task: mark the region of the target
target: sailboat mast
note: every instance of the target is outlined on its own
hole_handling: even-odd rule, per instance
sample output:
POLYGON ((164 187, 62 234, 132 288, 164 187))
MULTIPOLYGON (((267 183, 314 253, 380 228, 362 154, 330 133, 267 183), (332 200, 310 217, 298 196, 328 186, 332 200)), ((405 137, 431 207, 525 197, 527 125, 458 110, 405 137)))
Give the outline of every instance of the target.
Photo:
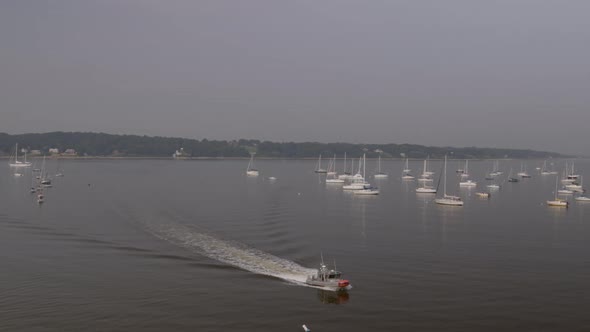
POLYGON ((445 155, 444 172, 444 182, 443 186, 444 196, 448 195, 446 193, 447 173, 447 155, 445 155))
POLYGON ((363 157, 363 178, 366 178, 366 154, 364 154, 363 157))
POLYGON ((346 159, 346 151, 344 154, 344 165, 343 174, 346 174, 346 168, 347 164, 346 159))

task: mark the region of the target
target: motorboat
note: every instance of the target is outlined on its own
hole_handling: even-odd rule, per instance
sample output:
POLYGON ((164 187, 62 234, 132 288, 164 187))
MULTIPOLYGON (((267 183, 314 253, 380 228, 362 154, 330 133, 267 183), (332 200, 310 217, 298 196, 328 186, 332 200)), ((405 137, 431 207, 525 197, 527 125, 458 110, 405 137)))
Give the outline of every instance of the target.
POLYGON ((461 187, 474 187, 478 184, 476 182, 469 179, 468 180, 460 182, 459 185, 461 187))
POLYGON ((380 193, 377 187, 367 186, 364 188, 359 190, 355 190, 354 193, 356 195, 377 195, 380 193))
POLYGON ((557 198, 558 199, 552 200, 548 200, 547 203, 548 206, 565 207, 567 208, 568 206, 568 202, 565 200, 557 198))
POLYGON ((330 269, 326 266, 322 260, 320 266, 315 274, 308 276, 305 282, 307 284, 315 287, 319 287, 327 290, 336 291, 345 291, 351 288, 350 281, 342 278, 342 273, 336 270, 336 268, 330 269))
POLYGON ((422 186, 424 187, 419 187, 415 189, 415 192, 418 193, 437 194, 435 193, 437 192, 436 188, 434 188, 430 186, 422 186))
POLYGON ((491 196, 489 192, 476 192, 476 195, 481 198, 490 198, 490 196, 491 196))

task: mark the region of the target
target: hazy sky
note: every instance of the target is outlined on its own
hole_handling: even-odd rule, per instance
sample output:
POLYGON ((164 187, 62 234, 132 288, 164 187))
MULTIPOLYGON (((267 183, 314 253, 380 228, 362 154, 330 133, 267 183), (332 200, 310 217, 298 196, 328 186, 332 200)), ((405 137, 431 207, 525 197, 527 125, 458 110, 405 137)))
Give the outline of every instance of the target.
POLYGON ((257 1, 253 0, 104 0, 84 1, 0 0, 0 132, 94 131, 216 139, 254 138, 281 141, 351 142, 530 148, 590 155, 590 1, 448 0, 362 0, 257 1))

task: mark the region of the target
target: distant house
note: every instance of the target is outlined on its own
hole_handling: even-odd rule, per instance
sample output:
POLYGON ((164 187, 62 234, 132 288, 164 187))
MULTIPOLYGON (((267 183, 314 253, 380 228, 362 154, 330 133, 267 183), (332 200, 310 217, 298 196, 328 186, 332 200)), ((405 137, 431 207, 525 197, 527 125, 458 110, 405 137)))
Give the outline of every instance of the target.
POLYGON ((41 155, 41 151, 39 150, 31 150, 30 153, 30 155, 37 156, 41 155))
POLYGON ((73 149, 66 149, 63 154, 63 155, 68 156, 76 156, 77 154, 77 152, 73 149))
POLYGON ((57 148, 51 148, 48 150, 49 154, 55 155, 53 154, 59 154, 59 149, 57 148))

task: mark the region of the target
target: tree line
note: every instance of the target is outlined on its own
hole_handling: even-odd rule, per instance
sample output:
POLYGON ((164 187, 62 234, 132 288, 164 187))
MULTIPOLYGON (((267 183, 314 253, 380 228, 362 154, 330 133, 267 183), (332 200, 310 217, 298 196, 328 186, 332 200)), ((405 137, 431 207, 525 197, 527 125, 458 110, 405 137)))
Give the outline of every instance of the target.
POLYGON ((376 158, 380 153, 382 157, 405 158, 442 158, 446 154, 455 159, 533 158, 538 159, 568 157, 557 153, 522 149, 464 147, 438 147, 408 144, 362 144, 340 143, 298 142, 273 142, 248 139, 232 140, 204 140, 167 137, 155 137, 135 135, 120 135, 101 133, 75 132, 49 132, 12 135, 0 132, 0 154, 7 155, 13 154, 16 142, 21 147, 30 150, 40 150, 42 154, 48 154, 49 148, 56 148, 60 151, 75 149, 79 156, 166 157, 171 157, 176 150, 182 148, 188 157, 247 157, 254 151, 258 157, 293 158, 314 158, 320 155, 327 157, 335 154, 341 158, 345 152, 348 157, 359 157, 366 153, 368 158, 376 158))

